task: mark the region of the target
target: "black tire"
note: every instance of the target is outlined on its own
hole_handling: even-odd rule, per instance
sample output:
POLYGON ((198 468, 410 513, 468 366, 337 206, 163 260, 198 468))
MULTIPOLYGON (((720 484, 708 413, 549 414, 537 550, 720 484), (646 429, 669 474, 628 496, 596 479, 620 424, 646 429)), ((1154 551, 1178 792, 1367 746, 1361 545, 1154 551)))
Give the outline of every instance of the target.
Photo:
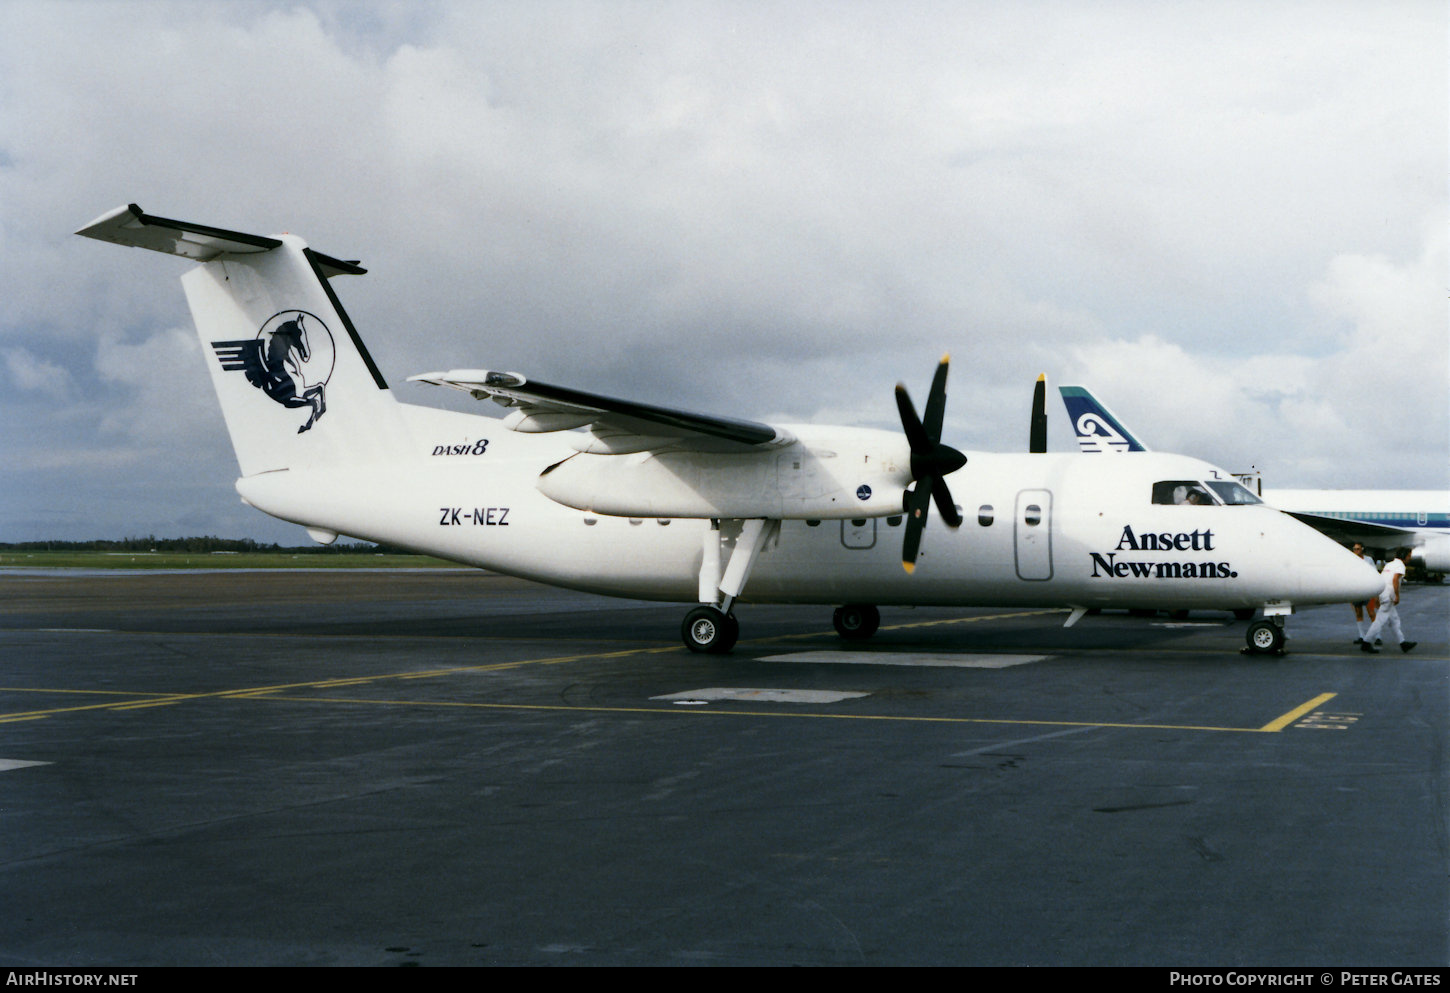
POLYGON ((690 651, 698 653, 722 654, 731 651, 739 637, 739 624, 735 617, 711 606, 700 606, 690 611, 684 619, 681 630, 683 643, 690 651))
POLYGON ((1279 626, 1268 620, 1261 620, 1250 625, 1247 632, 1246 639, 1250 651, 1257 654, 1282 653, 1285 640, 1284 632, 1279 626))
POLYGON ((864 640, 869 638, 878 630, 880 623, 879 609, 872 605, 851 604, 836 608, 833 615, 833 625, 840 636, 848 640, 864 640))

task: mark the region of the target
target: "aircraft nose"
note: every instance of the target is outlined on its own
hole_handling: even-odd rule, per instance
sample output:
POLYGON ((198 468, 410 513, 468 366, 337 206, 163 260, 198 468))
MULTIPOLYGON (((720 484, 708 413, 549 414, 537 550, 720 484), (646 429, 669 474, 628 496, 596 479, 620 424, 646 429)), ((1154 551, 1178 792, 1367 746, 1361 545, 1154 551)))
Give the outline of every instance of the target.
POLYGON ((1359 603, 1377 597, 1383 587, 1383 581, 1375 568, 1342 546, 1302 522, 1281 513, 1277 518, 1279 530, 1275 532, 1286 542, 1282 548, 1286 555, 1283 561, 1285 586, 1294 591, 1291 597, 1299 604, 1359 603))
POLYGON ((1324 542, 1332 547, 1326 548, 1310 572, 1315 598, 1321 602, 1338 603, 1360 603, 1377 597, 1383 588, 1384 580, 1372 565, 1326 538, 1324 542))
POLYGON ((1368 563, 1351 553, 1350 557, 1356 560, 1350 580, 1355 584, 1356 593, 1349 598, 1349 602, 1358 602, 1371 599, 1379 595, 1385 584, 1384 578, 1368 563))

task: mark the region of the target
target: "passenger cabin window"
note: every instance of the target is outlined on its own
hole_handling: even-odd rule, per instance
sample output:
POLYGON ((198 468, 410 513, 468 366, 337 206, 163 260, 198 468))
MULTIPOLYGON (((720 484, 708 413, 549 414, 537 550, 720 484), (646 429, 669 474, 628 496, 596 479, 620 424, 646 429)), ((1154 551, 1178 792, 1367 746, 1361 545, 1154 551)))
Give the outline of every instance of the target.
POLYGON ((1197 481, 1173 480, 1155 483, 1152 488, 1152 503, 1156 505, 1213 505, 1215 501, 1203 484, 1197 481))
POLYGON ((994 509, 992 505, 983 505, 979 507, 978 516, 979 526, 988 527, 994 522, 994 509))
POLYGON ((1035 504, 1031 504, 1026 507, 1024 511, 1024 522, 1029 526, 1036 526, 1040 524, 1042 519, 1042 510, 1040 506, 1035 504))
POLYGON ((1208 485, 1213 489, 1223 503, 1230 506, 1239 506, 1261 504, 1262 500, 1248 488, 1235 481, 1209 481, 1208 485))

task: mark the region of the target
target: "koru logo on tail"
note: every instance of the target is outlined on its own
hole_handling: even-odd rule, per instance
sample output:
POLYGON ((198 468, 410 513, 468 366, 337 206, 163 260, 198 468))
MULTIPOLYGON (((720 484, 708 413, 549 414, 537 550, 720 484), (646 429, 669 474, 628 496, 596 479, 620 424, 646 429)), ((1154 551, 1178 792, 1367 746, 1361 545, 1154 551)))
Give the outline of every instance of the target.
POLYGON ((261 390, 276 403, 288 408, 310 408, 311 413, 297 433, 307 432, 326 411, 325 389, 335 366, 335 345, 330 331, 321 319, 308 312, 293 310, 278 313, 266 321, 253 339, 211 342, 223 371, 241 371, 249 383, 261 390))
POLYGON ((1128 440, 1114 428, 1112 424, 1094 412, 1088 411, 1080 415, 1075 424, 1080 446, 1083 451, 1093 453, 1119 451, 1127 451, 1131 448, 1128 440))

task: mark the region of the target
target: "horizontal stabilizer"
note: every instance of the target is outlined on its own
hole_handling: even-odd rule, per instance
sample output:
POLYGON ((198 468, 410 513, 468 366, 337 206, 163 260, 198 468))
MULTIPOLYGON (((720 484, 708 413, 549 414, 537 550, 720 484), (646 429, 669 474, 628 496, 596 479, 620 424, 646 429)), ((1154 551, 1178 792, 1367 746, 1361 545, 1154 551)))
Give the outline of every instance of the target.
MULTIPOLYGON (((129 247, 138 247, 204 262, 225 254, 257 254, 272 250, 283 244, 280 238, 225 230, 205 225, 148 215, 134 203, 108 212, 77 231, 79 235, 129 247)), ((354 261, 342 261, 312 251, 312 257, 321 267, 325 276, 341 274, 360 274, 367 272, 354 261)))

